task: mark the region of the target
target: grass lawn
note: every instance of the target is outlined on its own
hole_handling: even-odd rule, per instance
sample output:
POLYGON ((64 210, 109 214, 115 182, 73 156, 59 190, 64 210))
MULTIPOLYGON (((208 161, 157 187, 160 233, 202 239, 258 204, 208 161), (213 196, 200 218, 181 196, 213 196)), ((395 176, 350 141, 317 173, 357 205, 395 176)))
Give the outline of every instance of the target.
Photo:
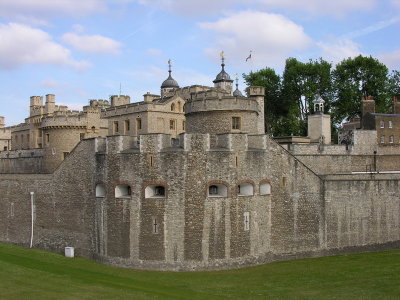
POLYGON ((54 253, 2 244, 0 244, 0 299, 41 299, 207 299, 231 298, 238 299, 400 299, 400 250, 299 260, 273 263, 261 266, 229 271, 184 273, 139 271, 109 267, 81 258, 70 259, 54 253))

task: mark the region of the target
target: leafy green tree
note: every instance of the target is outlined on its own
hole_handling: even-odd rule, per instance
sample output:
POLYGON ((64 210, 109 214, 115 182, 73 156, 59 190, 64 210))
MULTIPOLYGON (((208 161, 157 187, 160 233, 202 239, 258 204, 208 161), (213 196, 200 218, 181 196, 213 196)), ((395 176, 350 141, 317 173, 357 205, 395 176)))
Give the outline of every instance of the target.
POLYGON ((360 55, 354 58, 349 58, 344 60, 338 64, 333 72, 333 76, 335 95, 334 107, 332 116, 335 123, 340 123, 345 119, 349 119, 355 117, 360 117, 361 109, 361 98, 367 96, 373 96, 376 102, 376 108, 377 112, 388 112, 390 108, 389 83, 388 68, 376 59, 371 57, 365 57, 360 55))
POLYGON ((281 127, 279 120, 280 116, 288 115, 288 108, 283 102, 282 104, 280 95, 281 91, 281 77, 271 68, 266 68, 258 71, 249 73, 248 75, 244 74, 243 75, 245 81, 248 86, 261 86, 265 87, 266 94, 265 99, 265 126, 266 132, 272 134, 276 135, 277 127, 281 127))
POLYGON ((390 75, 389 82, 389 87, 390 95, 393 96, 400 96, 400 71, 396 70, 393 70, 390 75))
POLYGON ((313 101, 319 94, 325 101, 325 107, 326 111, 329 111, 332 100, 332 89, 331 64, 321 59, 315 61, 311 60, 306 63, 300 62, 294 58, 290 58, 286 60, 285 70, 283 74, 282 89, 282 97, 290 102, 291 106, 296 106, 296 109, 292 108, 293 113, 295 114, 298 120, 298 126, 296 135, 306 135, 307 130, 306 126, 307 122, 307 116, 313 112, 313 101))

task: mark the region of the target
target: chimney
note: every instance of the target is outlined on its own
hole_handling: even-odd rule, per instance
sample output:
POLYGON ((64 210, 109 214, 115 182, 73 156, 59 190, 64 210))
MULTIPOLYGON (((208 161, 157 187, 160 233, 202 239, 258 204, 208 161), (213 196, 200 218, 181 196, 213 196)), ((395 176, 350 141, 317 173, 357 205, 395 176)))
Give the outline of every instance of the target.
POLYGON ((372 96, 367 96, 369 97, 363 97, 361 101, 361 119, 365 114, 370 113, 375 113, 375 102, 372 96))
POLYGON ((400 95, 395 95, 393 98, 393 113, 396 114, 400 114, 400 95))
POLYGON ((159 95, 151 94, 149 93, 151 92, 147 92, 147 93, 143 95, 144 99, 144 102, 151 102, 155 99, 160 98, 160 96, 159 95))

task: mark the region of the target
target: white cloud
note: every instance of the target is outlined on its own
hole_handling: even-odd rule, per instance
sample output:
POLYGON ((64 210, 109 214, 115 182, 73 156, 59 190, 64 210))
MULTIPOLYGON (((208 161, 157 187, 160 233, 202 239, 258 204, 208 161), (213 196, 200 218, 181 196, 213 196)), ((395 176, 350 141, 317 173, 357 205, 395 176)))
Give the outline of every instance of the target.
POLYGON ((353 41, 348 39, 339 39, 334 41, 326 42, 318 42, 317 45, 321 50, 321 54, 322 58, 333 63, 337 63, 344 59, 355 57, 363 53, 359 50, 359 45, 353 41))
POLYGON ((121 44, 113 39, 99 35, 80 35, 76 33, 67 33, 62 36, 62 40, 76 49, 80 51, 91 53, 102 53, 119 54, 120 52, 121 44))
POLYGON ((399 49, 392 52, 385 53, 378 56, 378 59, 383 62, 383 63, 389 67, 389 69, 393 69, 400 70, 400 49, 399 49))
POLYGON ((73 67, 79 71, 86 69, 89 65, 87 62, 74 60, 71 56, 70 50, 54 42, 50 36, 44 31, 20 24, 14 23, 9 24, 0 24, 0 68, 7 69, 13 69, 23 65, 36 64, 42 64, 61 65, 73 67))
POLYGON ((355 11, 363 11, 372 9, 377 3, 377 0, 334 0, 336 1, 328 0, 252 0, 253 2, 257 2, 262 4, 269 8, 278 8, 287 10, 298 11, 303 11, 311 13, 317 15, 342 15, 348 12, 355 11))
MULTIPOLYGON (((211 0, 136 0, 139 4, 151 6, 174 13, 182 15, 208 15, 214 12, 219 12, 223 9, 228 10, 233 8, 236 6, 244 6, 248 8, 256 8, 257 5, 261 5, 267 9, 281 9, 289 11, 296 11, 307 12, 316 15, 342 15, 349 12, 370 10, 377 4, 378 0, 334 0, 336 1, 328 0, 218 0, 220 1, 211 0)), ((399 2, 399 0, 392 0, 392 2, 399 2)))
POLYGON ((305 49, 311 44, 311 40, 304 32, 303 28, 282 15, 249 11, 245 11, 221 19, 215 22, 210 22, 200 23, 200 27, 214 33, 214 45, 206 49, 206 53, 211 56, 216 57, 221 50, 225 51, 229 63, 235 62, 243 65, 251 49, 253 51, 252 60, 256 67, 275 66, 281 66, 286 58, 296 52, 305 49))
POLYGON ((3 0, 0 3, 0 16, 9 19, 15 19, 20 20, 26 18, 38 19, 43 18, 48 18, 52 19, 57 18, 61 15, 82 16, 92 13, 106 10, 106 2, 110 1, 94 0, 75 1, 67 0, 11 0, 13 1, 3 0))
POLYGON ((371 25, 361 29, 348 33, 343 36, 343 38, 350 39, 364 36, 369 34, 386 28, 390 26, 399 22, 400 22, 400 17, 395 17, 393 18, 377 22, 371 25))

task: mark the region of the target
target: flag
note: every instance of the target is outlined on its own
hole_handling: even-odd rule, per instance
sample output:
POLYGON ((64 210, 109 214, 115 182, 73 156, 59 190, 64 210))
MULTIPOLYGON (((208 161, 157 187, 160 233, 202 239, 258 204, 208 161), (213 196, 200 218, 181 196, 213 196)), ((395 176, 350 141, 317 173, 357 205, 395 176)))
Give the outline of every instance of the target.
POLYGON ((250 58, 251 60, 251 51, 249 55, 246 59, 246 63, 250 58))

